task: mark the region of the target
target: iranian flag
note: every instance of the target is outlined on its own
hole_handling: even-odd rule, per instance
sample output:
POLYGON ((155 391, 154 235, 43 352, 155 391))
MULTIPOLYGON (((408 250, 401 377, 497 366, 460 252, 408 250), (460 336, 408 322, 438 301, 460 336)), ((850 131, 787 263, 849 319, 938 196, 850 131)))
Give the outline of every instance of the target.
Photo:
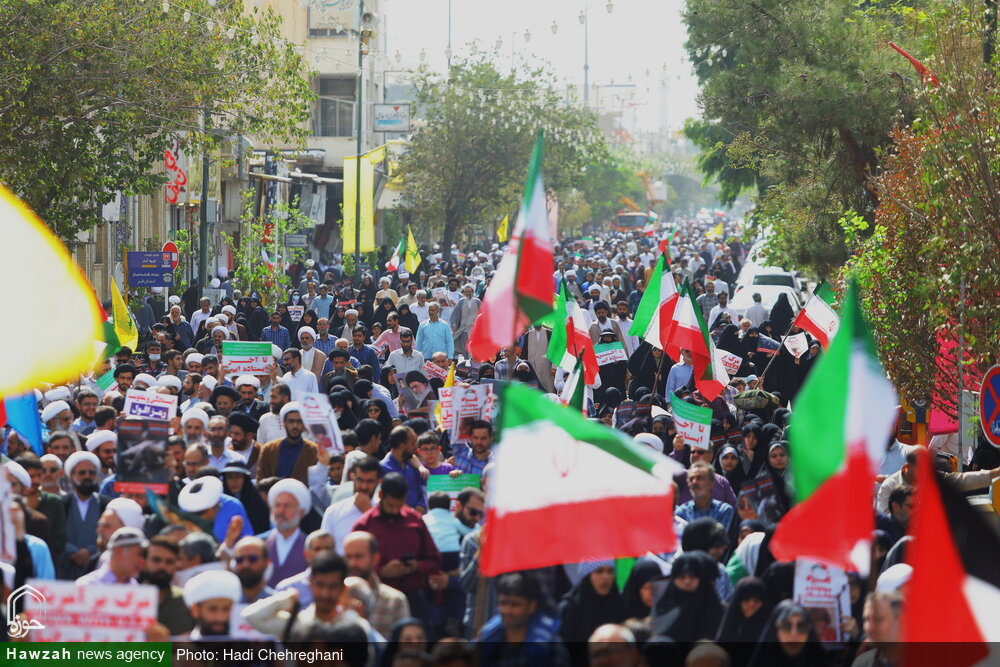
POLYGON ((795 319, 794 325, 807 331, 819 340, 824 349, 828 348, 840 325, 840 319, 833 309, 833 305, 836 295, 832 288, 823 281, 816 288, 795 319))
POLYGON ((678 295, 671 322, 665 352, 673 359, 681 359, 680 350, 685 348, 691 352, 695 385, 705 399, 711 401, 721 394, 729 382, 729 377, 724 368, 716 360, 715 346, 707 330, 700 307, 696 304, 693 292, 689 283, 686 279, 678 295))
POLYGON ((655 347, 662 350, 667 346, 675 309, 678 301, 678 294, 672 273, 667 269, 665 256, 661 254, 655 266, 648 285, 637 308, 635 318, 627 334, 639 336, 655 347))
POLYGON ((650 552, 671 552, 677 544, 671 522, 662 520, 673 513, 672 475, 682 469, 679 464, 632 440, 623 433, 582 417, 580 412, 545 399, 538 391, 516 383, 500 388, 499 446, 495 449, 495 470, 490 480, 480 566, 482 575, 493 576, 506 572, 606 558, 637 556, 650 552), (525 467, 526 459, 535 462, 525 467))
POLYGON ((586 385, 584 368, 582 360, 577 360, 575 368, 566 378, 560 397, 562 404, 578 411, 585 416, 588 414, 586 408, 589 399, 592 403, 593 397, 592 391, 586 385))
POLYGON ((542 178, 543 136, 540 131, 530 161, 523 199, 508 246, 483 301, 480 312, 471 332, 468 348, 471 355, 480 361, 491 360, 499 348, 507 345, 518 338, 530 322, 535 321, 553 311, 553 291, 552 278, 554 270, 553 248, 549 230, 546 196, 542 178))
POLYGON ((953 485, 936 474, 926 449, 918 448, 919 461, 916 467, 916 506, 908 529, 913 541, 907 545, 906 560, 913 568, 906 595, 907 607, 904 629, 904 664, 934 664, 964 667, 976 664, 997 664, 995 655, 987 659, 989 653, 1000 641, 1000 625, 995 618, 1000 606, 1000 570, 995 566, 1000 544, 997 532, 953 485))
POLYGON ((848 286, 843 305, 843 325, 809 376, 796 401, 795 417, 790 426, 790 456, 798 503, 779 523, 770 545, 772 553, 781 561, 804 557, 847 569, 856 569, 867 574, 872 533, 875 527, 872 506, 872 486, 875 472, 896 419, 898 399, 877 358, 874 343, 866 326, 853 284, 848 286))
POLYGON ((402 236, 391 257, 385 266, 389 272, 397 271, 401 263, 401 258, 403 254, 405 245, 405 241, 402 236))
POLYGON ((261 248, 261 253, 262 259, 266 266, 268 270, 274 270, 274 261, 269 255, 265 248, 261 248))

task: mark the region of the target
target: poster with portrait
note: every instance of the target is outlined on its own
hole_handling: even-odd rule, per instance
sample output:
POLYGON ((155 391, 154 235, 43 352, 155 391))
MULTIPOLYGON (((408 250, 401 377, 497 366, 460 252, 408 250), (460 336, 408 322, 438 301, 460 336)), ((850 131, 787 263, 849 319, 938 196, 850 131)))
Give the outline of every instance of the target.
POLYGON ((114 489, 116 493, 144 493, 147 488, 157 495, 167 495, 170 472, 167 467, 166 440, 171 435, 169 422, 161 420, 126 418, 119 420, 117 428, 118 432, 116 463, 117 468, 114 489))
POLYGON ((343 442, 335 414, 327 396, 321 393, 310 393, 302 393, 300 400, 302 409, 300 413, 306 429, 304 437, 322 447, 331 455, 343 453, 344 449, 343 442))
POLYGON ((493 406, 495 399, 494 389, 491 384, 464 387, 459 385, 439 389, 442 418, 442 427, 450 430, 451 443, 468 443, 471 439, 471 425, 478 420, 493 421, 493 406))
POLYGON ((808 559, 800 558, 795 562, 794 600, 806 610, 818 638, 825 644, 835 644, 844 640, 840 627, 842 618, 850 614, 850 599, 849 584, 845 570, 808 559))

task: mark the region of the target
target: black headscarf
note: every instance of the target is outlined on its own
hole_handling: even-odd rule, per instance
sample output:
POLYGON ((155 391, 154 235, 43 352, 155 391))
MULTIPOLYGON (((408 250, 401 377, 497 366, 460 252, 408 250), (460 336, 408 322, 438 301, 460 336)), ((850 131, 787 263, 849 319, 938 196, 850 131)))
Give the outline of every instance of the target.
POLYGON ((564 596, 559 606, 559 614, 562 622, 560 633, 563 641, 585 643, 596 628, 607 623, 620 623, 626 619, 626 612, 622 598, 614 584, 607 595, 600 596, 594 588, 589 575, 581 579, 577 585, 564 596))
POLYGON ((777 637, 777 625, 797 615, 808 622, 809 616, 805 609, 790 600, 785 600, 776 606, 768 619, 749 664, 752 667, 825 667, 828 663, 827 656, 821 647, 815 632, 810 623, 806 643, 798 655, 793 657, 786 654, 777 637))
POLYGON ((383 326, 383 331, 387 326, 387 315, 395 310, 395 305, 390 297, 384 297, 379 303, 372 319, 373 325, 376 321, 383 326))
POLYGON ((789 329, 795 314, 789 302, 787 294, 782 293, 778 297, 777 301, 770 311, 769 319, 774 328, 775 335, 770 337, 779 340, 789 329))
POLYGON ((668 636, 679 642, 692 642, 705 638, 713 638, 717 634, 723 611, 714 583, 719 571, 716 562, 703 551, 681 553, 672 564, 671 581, 662 597, 656 603, 654 609, 653 629, 655 634, 668 636), (688 573, 698 577, 700 586, 693 592, 685 592, 676 588, 674 581, 678 576, 688 573))
POLYGON ((649 558, 643 557, 636 561, 623 589, 622 596, 626 614, 626 618, 647 618, 652 610, 643 603, 640 591, 646 583, 664 578, 659 564, 649 558))
POLYGON ((354 400, 354 394, 349 390, 345 388, 339 391, 334 391, 329 394, 329 399, 330 403, 334 408, 339 407, 343 409, 342 413, 337 417, 338 425, 341 431, 348 430, 353 430, 356 426, 358 420, 353 408, 354 400))
POLYGON ((360 408, 361 418, 369 418, 367 414, 367 410, 370 405, 376 405, 381 409, 377 420, 380 424, 381 428, 381 436, 383 442, 388 442, 389 434, 392 428, 392 420, 384 401, 381 399, 366 399, 360 401, 360 408))
POLYGON ((639 397, 638 388, 643 387, 662 396, 665 392, 667 376, 673 363, 665 353, 659 360, 652 355, 653 346, 645 341, 641 341, 635 352, 631 356, 628 361, 628 369, 632 376, 628 390, 629 395, 634 399, 639 397), (657 382, 657 372, 659 372, 659 378, 657 382))
POLYGON ((412 313, 408 304, 399 304, 397 307, 397 313, 399 316, 399 323, 400 327, 406 327, 413 333, 414 337, 419 326, 419 321, 416 315, 412 313))
POLYGON ((237 498, 242 504, 250 521, 254 534, 259 534, 271 529, 270 516, 270 509, 257 490, 256 486, 252 483, 250 474, 247 469, 239 497, 232 495, 225 484, 224 476, 220 473, 220 477, 223 481, 223 487, 226 495, 237 498))
POLYGON ((760 579, 752 576, 743 578, 736 586, 734 594, 726 611, 716 639, 730 654, 733 659, 733 664, 737 666, 746 664, 751 656, 755 644, 763 633, 773 608, 768 602, 766 586, 760 579), (762 605, 751 617, 745 617, 741 608, 741 602, 750 599, 756 599, 762 601, 762 605))
POLYGON ((734 324, 729 324, 723 329, 716 346, 719 349, 727 351, 738 355, 742 355, 742 348, 738 334, 739 330, 738 326, 734 324))

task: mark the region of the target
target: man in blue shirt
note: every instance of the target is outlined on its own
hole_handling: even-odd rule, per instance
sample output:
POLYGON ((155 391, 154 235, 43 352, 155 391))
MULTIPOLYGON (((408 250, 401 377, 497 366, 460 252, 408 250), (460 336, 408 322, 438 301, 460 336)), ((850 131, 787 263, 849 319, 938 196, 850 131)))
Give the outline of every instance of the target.
POLYGON ((428 308, 428 320, 419 325, 416 340, 416 349, 421 352, 424 359, 431 359, 434 353, 440 351, 446 352, 448 358, 454 358, 454 338, 450 325, 440 320, 441 306, 436 303, 429 303, 428 308))
POLYGON ((693 372, 692 358, 689 350, 681 349, 681 361, 673 365, 668 373, 665 392, 666 400, 669 402, 673 393, 687 386, 691 379, 693 372))
POLYGON ((83 436, 88 436, 95 430, 96 426, 94 419, 99 400, 95 392, 85 388, 78 391, 76 401, 80 416, 72 422, 71 427, 72 430, 79 433, 83 436))
POLYGON ((312 300, 311 308, 315 310, 318 318, 328 318, 330 314, 330 310, 334 302, 333 297, 329 296, 329 287, 325 284, 321 284, 318 289, 319 295, 312 300))
POLYGON ((394 472, 402 474, 407 482, 407 495, 406 504, 415 509, 422 508, 421 511, 426 510, 428 505, 427 500, 426 482, 422 478, 419 471, 410 464, 417 448, 417 435, 409 426, 397 426, 390 431, 389 442, 390 450, 380 462, 381 476, 394 472))
POLYGON ((259 340, 269 342, 278 346, 282 351, 291 346, 291 341, 288 329, 281 325, 282 316, 278 311, 273 311, 270 317, 271 326, 263 328, 259 340))
POLYGON ((734 508, 727 503, 715 500, 711 496, 715 481, 712 466, 704 461, 698 461, 690 465, 687 474, 687 480, 692 499, 678 507, 675 512, 676 516, 685 520, 689 523, 696 519, 704 517, 711 517, 723 525, 727 532, 731 529, 734 515, 734 508))
POLYGON ((358 367, 365 364, 370 365, 373 369, 373 382, 379 383, 381 379, 381 365, 378 356, 377 350, 372 346, 365 344, 365 340, 367 332, 363 325, 357 325, 352 332, 353 345, 348 350, 349 356, 358 361, 358 367))

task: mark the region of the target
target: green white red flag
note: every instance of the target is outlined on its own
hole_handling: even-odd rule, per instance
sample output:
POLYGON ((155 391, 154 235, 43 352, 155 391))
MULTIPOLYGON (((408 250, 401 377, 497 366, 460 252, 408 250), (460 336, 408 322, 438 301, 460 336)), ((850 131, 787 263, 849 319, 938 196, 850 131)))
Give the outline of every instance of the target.
POLYGON ((523 199, 509 243, 484 298, 480 312, 471 332, 468 347, 471 356, 482 361, 493 359, 498 350, 516 340, 530 322, 538 320, 553 310, 552 276, 554 271, 553 249, 550 234, 545 190, 542 178, 544 136, 539 132, 530 161, 523 199))
POLYGON ((577 365, 582 358, 586 385, 594 385, 599 371, 599 365, 589 333, 590 319, 587 311, 579 307, 574 297, 569 293, 564 281, 560 281, 560 291, 555 295, 554 311, 534 323, 551 327, 552 331, 547 349, 546 356, 552 364, 561 368, 568 373, 573 372, 577 365))
POLYGON ((499 443, 495 450, 495 469, 490 478, 480 566, 481 575, 495 576, 501 573, 597 559, 637 556, 650 552, 670 552, 676 547, 676 539, 671 522, 662 520, 673 513, 672 475, 682 469, 678 463, 634 441, 623 433, 581 416, 580 412, 545 399, 540 392, 520 384, 506 384, 500 390, 499 443))
POLYGON ((709 334, 700 309, 696 302, 690 283, 686 279, 680 289, 673 312, 669 330, 666 334, 667 345, 664 351, 673 359, 681 359, 680 351, 685 348, 691 352, 695 386, 706 400, 711 401, 721 394, 729 382, 729 376, 726 371, 716 359, 716 348, 709 334))
POLYGON ((840 319, 833 308, 836 295, 832 288, 825 282, 821 282, 816 288, 796 317, 794 325, 811 333, 821 344, 824 349, 828 348, 840 325, 840 319))
POLYGON ((628 333, 642 338, 658 349, 665 350, 669 341, 669 334, 672 328, 673 316, 678 300, 678 293, 672 273, 667 266, 665 256, 661 254, 657 261, 649 282, 637 308, 635 317, 628 333))
POLYGON ((790 425, 790 458, 798 502, 780 522, 769 546, 775 557, 784 561, 805 557, 839 567, 867 572, 871 537, 875 526, 872 508, 872 479, 896 420, 898 399, 878 360, 873 340, 862 315, 854 286, 850 284, 845 294, 841 326, 826 352, 817 363, 796 399, 795 416, 790 425))
POLYGON ((404 252, 405 245, 405 241, 402 236, 391 257, 385 266, 388 271, 397 271, 401 263, 401 258, 404 252))

